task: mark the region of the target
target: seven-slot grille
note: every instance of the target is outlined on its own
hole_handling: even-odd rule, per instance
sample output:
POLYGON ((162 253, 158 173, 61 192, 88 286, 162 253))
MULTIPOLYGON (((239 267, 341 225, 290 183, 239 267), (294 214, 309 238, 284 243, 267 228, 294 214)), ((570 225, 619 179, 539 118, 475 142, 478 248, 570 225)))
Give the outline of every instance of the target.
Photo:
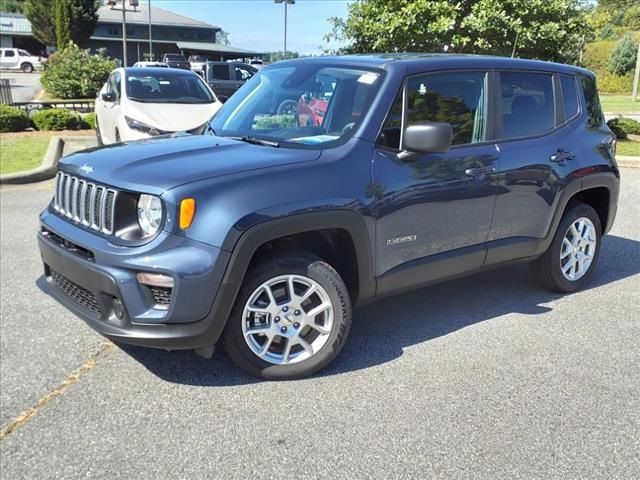
POLYGON ((59 171, 56 177, 56 184, 54 200, 54 209, 76 223, 80 223, 95 230, 108 234, 113 234, 115 203, 118 191, 79 178, 59 171))

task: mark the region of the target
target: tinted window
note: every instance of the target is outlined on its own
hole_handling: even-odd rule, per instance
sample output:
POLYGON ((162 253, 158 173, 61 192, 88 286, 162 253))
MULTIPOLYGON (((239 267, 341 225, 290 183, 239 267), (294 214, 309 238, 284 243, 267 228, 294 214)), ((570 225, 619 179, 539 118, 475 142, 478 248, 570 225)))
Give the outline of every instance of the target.
POLYGON ((115 72, 109 77, 108 88, 108 92, 116 94, 116 98, 120 97, 121 80, 119 72, 115 72))
POLYGON ((588 116, 587 119, 587 125, 591 127, 597 127, 604 123, 604 116, 602 112, 596 87, 595 79, 589 77, 581 76, 580 78, 582 85, 583 95, 588 116))
POLYGON ((573 76, 561 75, 560 78, 564 108, 564 118, 567 120, 575 116, 578 112, 578 104, 576 86, 575 81, 573 76))
POLYGON ((7 57, 15 57, 15 52, 12 50, 7 50, 4 52, 4 56, 7 57))
POLYGON ((554 128, 554 103, 552 75, 548 74, 523 72, 500 72, 502 109, 503 115, 503 133, 502 137, 506 139, 541 134, 554 128))
MULTIPOLYGON (((430 74, 410 77, 406 85, 407 103, 407 124, 425 121, 449 123, 453 129, 452 145, 468 144, 480 142, 485 138, 486 124, 486 72, 458 72, 454 73, 430 74)), ((381 133, 379 143, 392 148, 399 149, 402 118, 402 91, 394 102, 381 133)))
POLYGON ((24 56, 33 56, 30 53, 24 50, 18 50, 19 55, 24 56))
POLYGON ((218 80, 230 80, 230 74, 228 65, 222 64, 224 65, 213 65, 211 69, 211 78, 218 80))
POLYGON ((210 92, 200 77, 192 74, 183 74, 167 69, 161 73, 127 74, 126 79, 126 89, 127 95, 130 100, 146 103, 170 103, 199 104, 212 103, 214 100, 210 92))

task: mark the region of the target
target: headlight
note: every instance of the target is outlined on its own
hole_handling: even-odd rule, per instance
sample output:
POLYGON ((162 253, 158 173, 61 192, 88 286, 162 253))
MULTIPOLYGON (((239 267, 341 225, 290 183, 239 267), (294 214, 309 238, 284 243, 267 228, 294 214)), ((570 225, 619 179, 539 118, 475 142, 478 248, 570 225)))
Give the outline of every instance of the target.
POLYGON ((152 136, 162 135, 170 132, 163 131, 127 116, 124 117, 129 128, 148 134, 152 136))
POLYGON ((162 221, 163 213, 163 207, 160 198, 152 195, 142 194, 139 198, 137 206, 138 220, 140 227, 146 236, 154 235, 159 229, 162 221))

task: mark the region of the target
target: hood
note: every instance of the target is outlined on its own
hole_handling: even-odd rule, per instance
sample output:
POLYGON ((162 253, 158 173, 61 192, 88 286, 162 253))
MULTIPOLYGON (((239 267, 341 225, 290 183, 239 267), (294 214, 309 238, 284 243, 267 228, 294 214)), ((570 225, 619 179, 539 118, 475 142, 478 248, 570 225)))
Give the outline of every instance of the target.
POLYGON ((125 113, 129 117, 166 132, 172 132, 190 130, 200 126, 209 121, 214 114, 222 105, 219 101, 209 104, 174 104, 170 103, 162 104, 146 103, 129 101, 125 113))
POLYGON ((126 190, 158 194, 181 185, 209 178, 272 167, 315 160, 321 155, 321 150, 291 149, 254 145, 239 141, 207 135, 197 135, 180 134, 170 136, 158 137, 121 144, 110 145, 82 151, 60 159, 59 168, 64 171, 103 184, 126 190))

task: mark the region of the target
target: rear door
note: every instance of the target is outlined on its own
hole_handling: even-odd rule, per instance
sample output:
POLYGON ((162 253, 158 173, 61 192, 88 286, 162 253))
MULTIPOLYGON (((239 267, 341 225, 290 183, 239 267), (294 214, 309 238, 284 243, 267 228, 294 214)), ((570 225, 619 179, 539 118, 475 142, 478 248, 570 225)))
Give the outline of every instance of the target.
POLYGON ((496 144, 500 151, 500 167, 497 199, 486 264, 497 263, 527 254, 529 250, 521 246, 533 247, 536 241, 546 236, 562 189, 569 175, 579 163, 579 147, 576 143, 578 137, 569 135, 568 126, 578 114, 575 77, 555 74, 550 72, 522 71, 499 71, 498 93, 501 124, 498 128, 496 144), (563 104, 561 91, 564 87, 567 107, 563 104), (565 121, 565 107, 567 112, 565 121))
POLYGON ((228 63, 214 63, 208 65, 208 69, 207 80, 217 97, 224 101, 230 97, 237 89, 238 82, 235 79, 235 73, 233 70, 233 65, 228 63))
POLYGON ((2 68, 13 69, 19 67, 18 63, 19 59, 14 49, 3 49, 2 54, 0 58, 0 65, 2 68))
POLYGON ((376 199, 372 205, 376 219, 376 272, 379 277, 379 293, 400 289, 424 282, 477 269, 483 264, 486 251, 485 243, 490 229, 496 193, 495 171, 498 167, 498 156, 492 138, 491 112, 493 108, 490 72, 481 70, 419 74, 407 78, 403 91, 397 97, 381 132, 373 161, 373 182, 368 195, 376 199), (449 152, 416 154, 402 151, 402 131, 408 124, 422 121, 448 122, 453 128, 453 144, 449 152))

